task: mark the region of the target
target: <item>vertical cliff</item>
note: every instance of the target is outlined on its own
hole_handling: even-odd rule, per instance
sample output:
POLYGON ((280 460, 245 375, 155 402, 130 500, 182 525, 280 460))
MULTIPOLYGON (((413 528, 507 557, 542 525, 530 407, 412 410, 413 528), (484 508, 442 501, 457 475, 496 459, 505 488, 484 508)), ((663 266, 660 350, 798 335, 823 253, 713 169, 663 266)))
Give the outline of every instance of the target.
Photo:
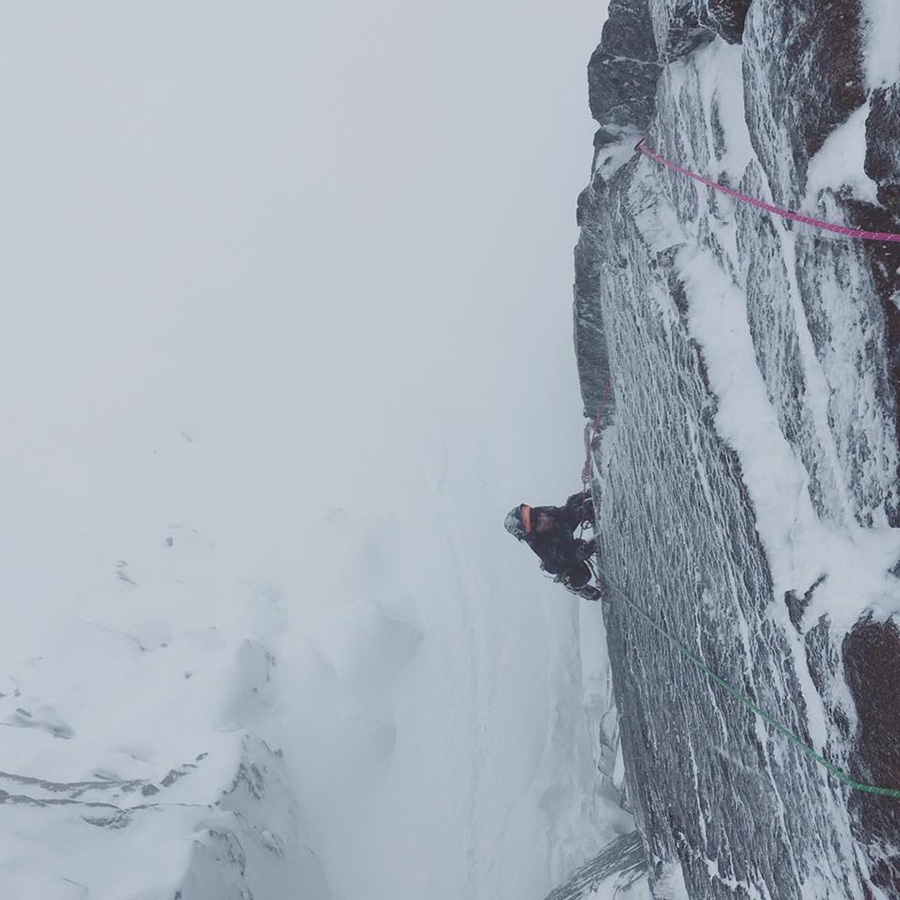
MULTIPOLYGON (((592 417, 609 391, 593 455, 603 547, 600 563, 612 582, 699 659, 820 755, 860 782, 900 789, 900 636, 893 616, 900 607, 900 496, 898 492, 898 367, 900 363, 900 244, 856 241, 786 221, 716 192, 632 150, 639 137, 669 160, 758 199, 852 228, 899 232, 900 52, 889 7, 873 1, 613 0, 601 43, 589 64, 590 108, 598 123, 592 179, 579 200, 580 239, 576 253, 576 346, 586 414, 592 417)), ((610 589, 605 608, 629 798, 634 807, 657 896, 669 896, 675 883, 694 898, 888 897, 900 892, 900 800, 852 790, 717 684, 610 589)))

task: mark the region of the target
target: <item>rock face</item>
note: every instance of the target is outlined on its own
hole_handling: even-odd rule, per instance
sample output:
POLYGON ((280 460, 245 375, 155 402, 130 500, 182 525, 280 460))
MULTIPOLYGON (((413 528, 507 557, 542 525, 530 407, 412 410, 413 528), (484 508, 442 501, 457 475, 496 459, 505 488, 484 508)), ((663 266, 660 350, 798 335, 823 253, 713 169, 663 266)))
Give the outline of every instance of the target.
MULTIPOLYGON (((887 60, 873 42, 882 23, 856 0, 820 4, 799 0, 757 3, 704 0, 614 0, 589 76, 591 110, 599 124, 591 182, 580 198, 575 295, 576 347, 586 416, 604 409, 594 453, 603 567, 610 579, 674 638, 812 749, 860 782, 900 789, 900 656, 893 611, 900 609, 899 569, 900 244, 865 244, 786 222, 710 190, 631 151, 639 136, 669 160, 756 198, 848 226, 899 233, 900 121, 900 60, 887 60)), ((605 609, 628 787, 658 896, 667 896, 677 868, 690 898, 870 898, 900 896, 900 800, 850 789, 714 682, 611 591, 605 609)))

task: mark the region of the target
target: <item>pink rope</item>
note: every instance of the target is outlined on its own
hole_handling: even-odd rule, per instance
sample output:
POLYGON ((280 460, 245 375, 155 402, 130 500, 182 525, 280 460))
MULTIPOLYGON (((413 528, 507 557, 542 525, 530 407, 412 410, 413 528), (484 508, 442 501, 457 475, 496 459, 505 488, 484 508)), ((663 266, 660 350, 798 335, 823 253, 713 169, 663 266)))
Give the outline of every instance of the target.
POLYGON ((834 224, 786 210, 748 196, 724 185, 713 181, 675 164, 664 157, 645 146, 643 137, 634 148, 636 150, 674 171, 740 201, 786 219, 794 221, 852 238, 874 241, 885 241, 900 242, 900 234, 860 230, 834 224))

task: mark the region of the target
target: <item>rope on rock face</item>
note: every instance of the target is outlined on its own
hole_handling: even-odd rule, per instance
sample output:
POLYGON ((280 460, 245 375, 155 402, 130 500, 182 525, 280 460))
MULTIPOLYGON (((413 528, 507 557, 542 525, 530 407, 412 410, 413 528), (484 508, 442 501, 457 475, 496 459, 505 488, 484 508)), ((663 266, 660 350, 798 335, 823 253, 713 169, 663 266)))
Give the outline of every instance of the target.
POLYGON ((711 670, 693 653, 683 645, 641 607, 595 562, 594 564, 608 586, 617 594, 637 613, 643 618, 679 652, 727 692, 758 716, 776 731, 784 736, 799 749, 814 760, 838 780, 853 790, 894 798, 900 798, 900 790, 865 784, 856 781, 848 774, 830 762, 805 743, 789 729, 767 713, 724 679, 711 670))
MULTIPOLYGON (((585 462, 582 471, 582 493, 586 495, 589 491, 589 486, 591 459, 591 455, 601 417, 607 403, 609 397, 610 387, 610 381, 608 378, 605 383, 603 392, 597 414, 594 421, 590 437, 587 443, 585 462)), ((583 535, 585 525, 583 521, 578 534, 579 538, 583 535)), ((592 577, 596 581, 596 573, 592 571, 592 577)))
POLYGON ((713 181, 674 163, 645 146, 645 137, 635 145, 635 150, 643 154, 669 169, 740 201, 786 219, 851 238, 872 241, 881 241, 900 242, 900 233, 874 232, 846 227, 783 209, 749 196, 720 183, 713 181))
POLYGON ((586 457, 582 472, 582 480, 583 490, 587 490, 588 482, 590 474, 591 453, 601 417, 608 401, 610 389, 610 381, 608 378, 605 383, 601 401, 593 425, 586 451, 586 457))
MULTIPOLYGON (((698 657, 676 639, 617 584, 594 559, 591 567, 594 577, 601 576, 611 590, 617 594, 656 631, 670 643, 676 650, 729 694, 825 769, 839 781, 852 790, 888 797, 900 799, 900 790, 861 783, 822 756, 784 725, 775 719, 723 678, 714 672, 698 657)), ((783 209, 754 198, 679 166, 647 147, 643 138, 635 145, 635 151, 640 152, 667 168, 742 202, 783 218, 851 238, 864 240, 900 242, 900 234, 860 230, 838 225, 783 209)), ((591 453, 601 417, 607 401, 610 384, 608 379, 588 444, 582 475, 583 490, 587 490, 590 472, 591 453)))

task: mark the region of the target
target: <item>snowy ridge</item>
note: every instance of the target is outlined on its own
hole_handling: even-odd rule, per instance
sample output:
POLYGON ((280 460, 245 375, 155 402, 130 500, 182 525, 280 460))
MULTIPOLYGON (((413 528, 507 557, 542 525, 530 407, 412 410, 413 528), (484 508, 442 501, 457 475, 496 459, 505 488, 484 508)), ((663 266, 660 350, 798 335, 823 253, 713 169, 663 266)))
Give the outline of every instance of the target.
POLYGON ((311 898, 329 898, 320 865, 302 843, 299 809, 281 756, 249 728, 262 723, 275 704, 275 656, 236 619, 217 615, 217 625, 203 624, 210 611, 198 582, 207 579, 215 551, 195 533, 176 529, 138 563, 119 562, 117 584, 103 618, 67 622, 56 643, 12 672, 0 704, 6 771, 0 774, 0 831, 3 849, 0 876, 3 897, 12 899, 90 897, 120 900, 124 897, 233 898, 283 896, 301 884, 311 898), (136 593, 154 609, 152 619, 133 615, 136 593))

